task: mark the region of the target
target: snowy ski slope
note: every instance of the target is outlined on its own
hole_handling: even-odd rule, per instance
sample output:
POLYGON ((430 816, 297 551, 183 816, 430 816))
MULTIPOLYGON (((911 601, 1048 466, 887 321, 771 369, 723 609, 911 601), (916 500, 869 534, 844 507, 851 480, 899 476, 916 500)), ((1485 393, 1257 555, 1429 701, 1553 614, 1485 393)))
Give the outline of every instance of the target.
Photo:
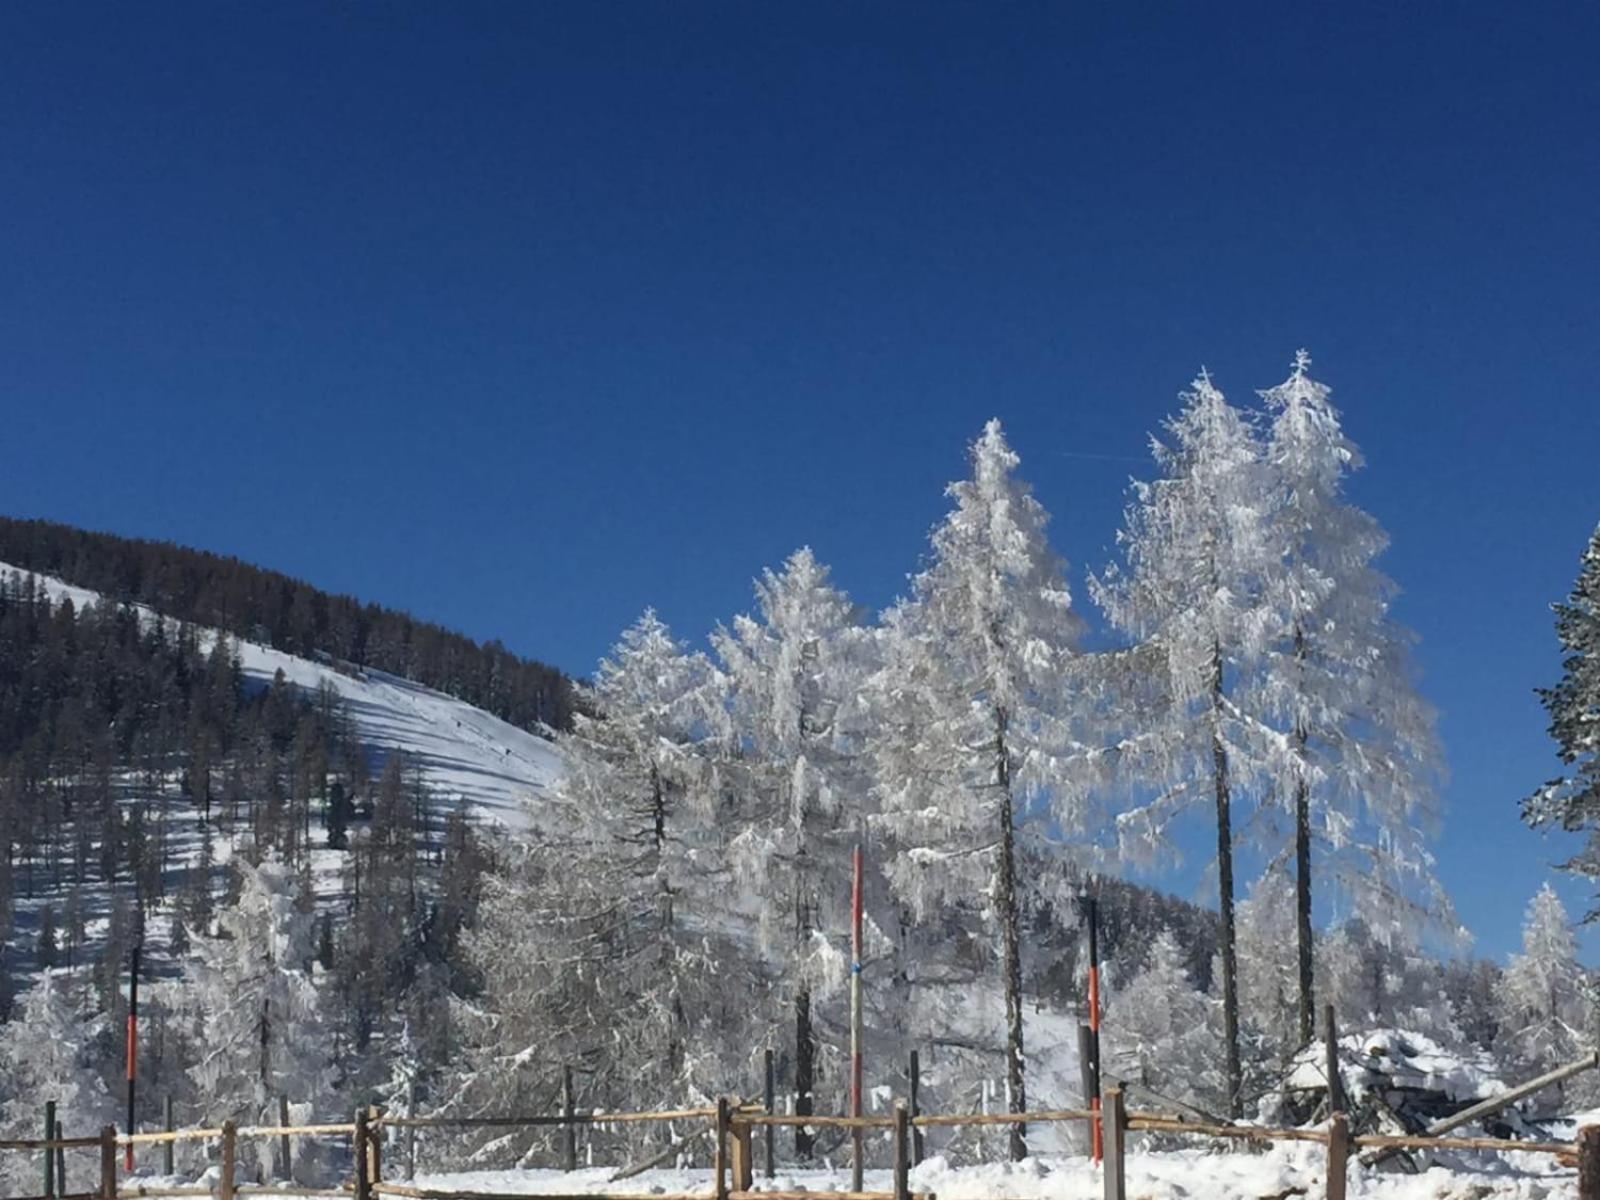
MULTIPOLYGON (((267 686, 281 669, 288 682, 313 693, 325 682, 335 689, 343 700, 350 719, 378 763, 391 752, 402 751, 419 767, 429 785, 446 804, 465 797, 482 819, 513 828, 527 827, 539 798, 562 773, 562 756, 552 743, 469 704, 402 678, 376 671, 354 674, 240 639, 236 642, 244 674, 253 685, 267 686)), ((100 595, 49 576, 34 575, 54 600, 70 597, 76 606, 102 602, 100 595)), ((0 562, 0 573, 26 575, 26 571, 0 562)), ((216 631, 203 631, 202 640, 207 646, 216 638, 216 631)), ((142 610, 151 621, 156 614, 142 610)))

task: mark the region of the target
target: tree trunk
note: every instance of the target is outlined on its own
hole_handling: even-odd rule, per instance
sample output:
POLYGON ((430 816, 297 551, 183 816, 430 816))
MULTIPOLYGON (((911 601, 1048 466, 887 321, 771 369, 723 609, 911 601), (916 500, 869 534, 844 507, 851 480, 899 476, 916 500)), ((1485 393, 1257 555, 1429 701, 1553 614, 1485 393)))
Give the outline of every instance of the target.
MULTIPOLYGON (((796 1043, 795 1068, 795 1114, 803 1116, 814 1113, 813 1105, 815 1061, 815 1037, 811 1014, 811 996, 809 990, 799 990, 795 997, 795 1021, 796 1043)), ((795 1126, 795 1154, 800 1161, 809 1162, 813 1153, 814 1136, 810 1130, 802 1126, 795 1126)))
POLYGON ((658 765, 652 761, 651 770, 652 798, 652 832, 654 847, 658 858, 663 852, 666 835, 666 809, 665 794, 658 765))
MULTIPOLYGON (((1007 1072, 1009 1111, 1017 1113, 1026 1111, 1024 1060, 1022 977, 1020 951, 1019 908, 1015 877, 1014 812, 1007 741, 1007 715, 1004 709, 996 709, 996 783, 1000 792, 1000 845, 995 893, 1002 930, 1002 970, 1004 978, 1007 1031, 1007 1072)), ((1013 1161, 1027 1157, 1025 1125, 1010 1125, 1010 1151, 1013 1161)))
POLYGON ((1212 689, 1213 710, 1212 746, 1217 826, 1217 842, 1220 928, 1219 933, 1224 1019, 1224 1043, 1228 1114, 1234 1120, 1242 1116, 1242 1071, 1240 1059, 1234 905, 1233 853, 1231 825, 1231 800, 1227 752, 1221 734, 1223 679, 1220 646, 1214 646, 1212 689))
MULTIPOLYGON (((1298 769, 1295 788, 1297 940, 1298 962, 1298 1023, 1299 1043, 1302 1048, 1313 1040, 1315 1028, 1314 962, 1309 795, 1309 782, 1306 775, 1308 734, 1303 718, 1297 718, 1294 734, 1298 769)), ((1294 637, 1296 663, 1304 663, 1305 641, 1303 632, 1297 624, 1294 637)))
POLYGON ((1310 1043, 1314 1035, 1314 1016, 1315 1012, 1310 829, 1308 784, 1303 777, 1297 782, 1295 808, 1296 836, 1296 873, 1298 976, 1298 1010, 1299 1040, 1302 1047, 1310 1043))

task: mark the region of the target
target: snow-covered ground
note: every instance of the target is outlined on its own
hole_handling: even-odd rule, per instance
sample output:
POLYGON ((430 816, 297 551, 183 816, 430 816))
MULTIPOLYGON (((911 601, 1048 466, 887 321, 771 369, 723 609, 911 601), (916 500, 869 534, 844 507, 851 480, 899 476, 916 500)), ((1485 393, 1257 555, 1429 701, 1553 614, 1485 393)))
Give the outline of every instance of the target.
MULTIPOLYGON (((357 675, 248 641, 236 640, 242 668, 248 679, 258 685, 269 684, 280 669, 290 683, 313 693, 325 682, 338 692, 359 735, 378 759, 393 751, 404 751, 419 768, 438 797, 447 803, 464 797, 484 819, 519 828, 529 821, 530 805, 562 772, 562 757, 550 741, 512 725, 472 705, 410 681, 378 671, 366 671, 357 675)), ((70 597, 76 606, 102 602, 100 595, 48 576, 34 575, 52 598, 70 597)), ((28 573, 0 562, 0 573, 28 573)), ((203 646, 216 637, 213 630, 201 633, 203 646)))
MULTIPOLYGON (((1298 1195, 1321 1197, 1325 1184, 1325 1156, 1320 1147, 1285 1143, 1263 1153, 1209 1153, 1202 1149, 1131 1152, 1126 1166, 1127 1195, 1143 1200, 1247 1200, 1298 1195)), ((1515 1155, 1515 1164, 1485 1155, 1457 1169, 1438 1165, 1413 1175, 1387 1170, 1368 1171, 1352 1163, 1348 1195, 1375 1200, 1482 1200, 1490 1196, 1510 1200, 1555 1200, 1576 1196, 1574 1172, 1532 1155, 1515 1155)), ((1044 1156, 1019 1162, 953 1167, 941 1158, 930 1158, 911 1171, 912 1191, 937 1194, 940 1200, 1100 1200, 1104 1186, 1100 1171, 1080 1156, 1044 1156)), ((610 1168, 587 1168, 571 1173, 543 1170, 486 1171, 418 1176, 417 1186, 451 1191, 511 1194, 710 1194, 709 1171, 657 1170, 617 1183, 610 1168)), ((829 1170, 779 1170, 772 1180, 757 1173, 756 1190, 816 1192, 821 1197, 850 1188, 848 1167, 829 1170)), ((869 1190, 888 1190, 893 1186, 888 1171, 870 1170, 863 1181, 869 1190)))

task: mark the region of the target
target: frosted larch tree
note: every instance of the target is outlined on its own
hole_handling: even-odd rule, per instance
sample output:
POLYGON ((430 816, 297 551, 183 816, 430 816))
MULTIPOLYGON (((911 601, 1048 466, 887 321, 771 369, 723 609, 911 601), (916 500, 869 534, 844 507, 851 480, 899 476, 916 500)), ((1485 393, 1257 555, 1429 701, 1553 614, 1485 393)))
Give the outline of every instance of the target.
MULTIPOLYGON (((873 691, 880 731, 874 745, 880 801, 897 851, 889 864, 891 882, 916 915, 981 896, 985 918, 998 944, 1005 1003, 1005 1053, 1010 1111, 1026 1109, 1017 835, 1019 825, 1048 800, 1054 821, 1069 834, 1082 826, 1081 797, 1064 766, 1073 749, 1062 707, 1067 703, 1065 675, 1079 628, 1061 562, 1044 536, 1048 515, 1016 473, 1019 459, 1007 444, 998 421, 991 421, 971 449, 972 476, 947 489, 956 506, 932 534, 933 560, 912 581, 910 598, 886 614, 883 642, 886 662, 873 691)), ((1009 1142, 1014 1158, 1026 1154, 1024 1129, 1015 1125, 1009 1142)))
POLYGON ((1295 882, 1281 862, 1274 862, 1254 883, 1247 897, 1239 903, 1237 911, 1237 940, 1239 956, 1239 993, 1242 1012, 1248 1013, 1258 1033, 1266 1040, 1266 1051, 1282 1062, 1300 1048, 1296 1007, 1296 966, 1284 952, 1294 941, 1295 908, 1294 904, 1295 882))
POLYGON ((1590 1025, 1584 972, 1577 959, 1578 945, 1566 908, 1548 883, 1530 901, 1524 922, 1521 952, 1512 956, 1501 979, 1497 997, 1500 1014, 1500 1038, 1516 1068, 1529 1072, 1546 1070, 1573 1060, 1593 1043, 1585 1031, 1590 1025))
POLYGON ((1272 491, 1269 513, 1274 559, 1267 586, 1280 627, 1246 686, 1239 706, 1287 733, 1292 743, 1278 793, 1293 806, 1298 1038, 1304 1046, 1314 1034, 1313 880, 1320 875, 1343 906, 1378 931, 1401 924, 1413 930, 1432 924, 1455 929, 1449 903, 1435 879, 1425 837, 1437 824, 1437 783, 1440 760, 1432 709, 1418 694, 1408 653, 1413 636, 1395 621, 1389 609, 1397 587, 1374 563, 1388 542, 1376 520, 1343 497, 1345 475, 1363 465, 1359 451, 1344 433, 1328 387, 1309 377, 1310 358, 1301 350, 1286 381, 1260 394, 1273 418, 1265 449, 1272 491))
POLYGON ((1169 688, 1164 704, 1137 712, 1141 724, 1122 745, 1123 767, 1130 780, 1151 795, 1119 816, 1119 830, 1129 851, 1164 849, 1169 822, 1191 807, 1209 803, 1215 816, 1226 1087, 1229 1115, 1239 1117, 1242 1103, 1234 905, 1235 804, 1260 780, 1271 777, 1286 753, 1286 743, 1240 710, 1231 693, 1257 669, 1272 622, 1263 587, 1270 551, 1262 520, 1268 495, 1258 439, 1247 418, 1201 373, 1178 415, 1165 423, 1170 444, 1155 439, 1152 450, 1164 475, 1152 483, 1136 483, 1119 538, 1123 561, 1090 582, 1093 595, 1117 630, 1161 650, 1169 688))
MULTIPOLYGON (((69 972, 46 970, 21 996, 10 1018, 0 1029, 0 1133, 9 1138, 37 1137, 41 1098, 55 1099, 62 1121, 73 1126, 72 1132, 95 1130, 116 1119, 116 1106, 106 1087, 96 1059, 96 1048, 107 1032, 105 1017, 89 1015, 84 997, 74 995, 69 972)), ((38 1187, 38 1161, 32 1155, 8 1154, 0 1164, 0 1178, 17 1194, 29 1194, 38 1187)))
POLYGON ((181 1000, 190 1018, 199 1058, 189 1070, 201 1106, 209 1116, 258 1123, 273 1120, 279 1095, 320 1109, 331 1097, 333 1066, 332 1040, 313 973, 314 919, 296 903, 297 884, 292 869, 270 855, 257 866, 236 858, 240 889, 236 903, 218 911, 216 935, 194 935, 181 1000))
MULTIPOLYGON (((487 882, 476 927, 464 935, 469 962, 482 980, 481 998, 457 1014, 469 1046, 452 1110, 472 1115, 502 1111, 507 1103, 546 1107, 559 1093, 563 1061, 545 1048, 560 1043, 566 1060, 581 1066, 579 1103, 602 1107, 681 1103, 686 1096, 708 1096, 727 1086, 738 1047, 760 1008, 752 971, 719 972, 716 964, 736 961, 744 914, 732 894, 718 817, 724 794, 703 746, 725 717, 722 681, 703 655, 689 652, 653 613, 645 613, 600 665, 588 701, 594 711, 561 740, 567 770, 538 810, 539 834, 511 847, 505 871, 487 882)), ((509 1143, 524 1155, 542 1146, 542 1134, 519 1135, 509 1143)))
MULTIPOLYGON (((822 999, 843 981, 845 960, 824 931, 846 929, 850 845, 859 838, 864 817, 861 686, 869 669, 872 643, 848 597, 830 583, 828 569, 805 547, 789 557, 780 572, 766 571, 756 584, 758 615, 739 617, 711 637, 728 687, 733 750, 741 778, 740 830, 729 846, 735 870, 748 889, 761 897, 761 941, 770 963, 792 992, 794 1051, 792 1065, 796 1114, 812 1113, 819 1041, 812 1000, 822 999)), ((800 1159, 811 1157, 812 1134, 797 1126, 794 1146, 800 1159)))
POLYGON ((1193 1104, 1209 1106, 1221 1099, 1225 1084, 1218 1069, 1213 1018, 1214 1002, 1195 986, 1187 967, 1188 953, 1169 930, 1161 930, 1150 947, 1148 965, 1125 984, 1110 991, 1106 1015, 1110 1065, 1118 1077, 1137 1080, 1144 1085, 1193 1104))

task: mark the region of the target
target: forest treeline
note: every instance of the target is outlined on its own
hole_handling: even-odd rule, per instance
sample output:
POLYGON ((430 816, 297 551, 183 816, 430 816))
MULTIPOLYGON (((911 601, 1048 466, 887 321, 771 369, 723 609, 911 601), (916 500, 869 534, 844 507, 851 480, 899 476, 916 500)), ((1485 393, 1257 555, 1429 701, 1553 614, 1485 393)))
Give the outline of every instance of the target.
POLYGON ((444 1064, 451 1050, 451 999, 475 994, 473 971, 461 947, 495 858, 465 802, 442 803, 403 753, 378 754, 360 739, 333 687, 302 691, 279 674, 269 681, 246 678, 233 640, 111 600, 82 605, 49 593, 34 576, 4 571, 0 589, 0 1125, 22 1127, 41 1095, 56 1099, 75 1129, 111 1119, 133 948, 142 946, 145 1014, 140 1070, 151 1096, 172 1097, 182 1114, 267 1110, 280 1094, 320 1114, 338 1094, 372 1095, 399 1062, 444 1064))
POLYGON ((0 517, 0 563, 58 578, 116 601, 143 605, 173 619, 219 630, 305 658, 325 655, 358 668, 368 667, 399 675, 471 703, 525 729, 569 727, 574 697, 571 681, 557 668, 513 654, 498 640, 483 643, 396 610, 320 590, 300 580, 229 557, 159 541, 126 538, 46 521, 0 517))

